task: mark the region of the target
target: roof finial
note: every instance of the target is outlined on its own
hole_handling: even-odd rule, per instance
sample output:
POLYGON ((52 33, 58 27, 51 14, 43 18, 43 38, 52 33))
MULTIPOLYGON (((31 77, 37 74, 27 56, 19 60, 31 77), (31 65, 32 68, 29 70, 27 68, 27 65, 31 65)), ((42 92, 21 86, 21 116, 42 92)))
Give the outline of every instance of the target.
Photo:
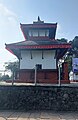
POLYGON ((44 22, 45 21, 41 21, 39 16, 38 15, 38 20, 35 22, 32 23, 37 24, 43 24, 44 22))
POLYGON ((39 15, 38 17, 38 21, 41 21, 39 15))

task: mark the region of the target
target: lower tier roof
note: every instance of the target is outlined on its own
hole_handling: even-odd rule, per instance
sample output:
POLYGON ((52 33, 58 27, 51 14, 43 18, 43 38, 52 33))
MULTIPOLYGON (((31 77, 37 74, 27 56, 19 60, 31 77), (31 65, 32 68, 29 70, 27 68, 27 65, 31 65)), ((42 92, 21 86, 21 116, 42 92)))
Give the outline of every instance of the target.
POLYGON ((67 51, 63 53, 65 54, 70 47, 71 49, 71 44, 67 43, 60 42, 56 40, 35 40, 33 41, 24 41, 10 44, 4 44, 6 45, 6 49, 15 55, 19 58, 20 56, 20 51, 23 50, 45 50, 49 49, 50 50, 55 49, 56 50, 60 50, 60 53, 64 51, 67 51))

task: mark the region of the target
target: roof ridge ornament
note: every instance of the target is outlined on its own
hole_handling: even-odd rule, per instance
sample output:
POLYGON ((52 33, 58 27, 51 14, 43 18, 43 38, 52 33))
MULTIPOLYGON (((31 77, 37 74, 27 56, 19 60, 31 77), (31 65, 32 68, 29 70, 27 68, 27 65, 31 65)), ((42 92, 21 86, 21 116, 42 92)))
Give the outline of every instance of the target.
POLYGON ((41 21, 39 15, 38 18, 38 22, 40 22, 41 21))
POLYGON ((43 24, 44 22, 45 21, 41 21, 39 16, 38 15, 38 20, 33 22, 35 24, 43 24))

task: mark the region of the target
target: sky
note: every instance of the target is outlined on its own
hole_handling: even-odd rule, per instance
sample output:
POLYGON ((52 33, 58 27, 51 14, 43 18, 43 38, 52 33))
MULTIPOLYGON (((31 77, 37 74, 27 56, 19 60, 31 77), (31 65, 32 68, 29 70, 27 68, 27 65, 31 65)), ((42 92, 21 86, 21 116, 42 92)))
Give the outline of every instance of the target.
POLYGON ((25 40, 20 28, 20 23, 33 23, 33 21, 37 21, 37 17, 40 16, 41 20, 50 23, 58 23, 56 34, 56 39, 65 38, 69 40, 69 41, 74 39, 75 36, 78 36, 78 0, 0 0, 0 70, 5 68, 3 67, 5 62, 11 62, 17 60, 17 58, 12 54, 5 49, 5 42, 6 44, 18 42, 25 40))

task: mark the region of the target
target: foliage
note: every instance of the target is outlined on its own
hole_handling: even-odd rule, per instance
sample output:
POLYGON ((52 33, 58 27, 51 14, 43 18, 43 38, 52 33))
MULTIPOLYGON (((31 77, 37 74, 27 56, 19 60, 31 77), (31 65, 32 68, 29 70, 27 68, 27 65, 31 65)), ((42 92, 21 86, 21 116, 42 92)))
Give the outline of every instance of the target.
POLYGON ((68 42, 71 43, 72 47, 69 51, 69 54, 73 56, 74 57, 78 58, 78 36, 74 36, 76 37, 71 41, 68 42))
POLYGON ((0 78, 1 81, 5 80, 9 80, 10 79, 9 75, 1 75, 0 78))
POLYGON ((72 46, 74 49, 78 49, 78 36, 75 36, 75 37, 72 42, 72 46))
POLYGON ((67 56, 67 59, 66 57, 65 62, 69 63, 68 64, 68 71, 69 73, 72 69, 72 57, 71 56, 67 56))
POLYGON ((13 62, 6 62, 5 65, 5 70, 10 70, 12 72, 19 70, 19 62, 17 61, 13 62))
POLYGON ((56 39, 59 41, 63 43, 67 43, 68 40, 64 38, 60 38, 62 39, 56 39))
POLYGON ((69 67, 69 71, 73 70, 72 69, 72 57, 74 57, 78 58, 78 36, 75 36, 73 40, 68 42, 71 43, 72 47, 72 48, 68 50, 68 54, 65 61, 68 62, 69 67))

